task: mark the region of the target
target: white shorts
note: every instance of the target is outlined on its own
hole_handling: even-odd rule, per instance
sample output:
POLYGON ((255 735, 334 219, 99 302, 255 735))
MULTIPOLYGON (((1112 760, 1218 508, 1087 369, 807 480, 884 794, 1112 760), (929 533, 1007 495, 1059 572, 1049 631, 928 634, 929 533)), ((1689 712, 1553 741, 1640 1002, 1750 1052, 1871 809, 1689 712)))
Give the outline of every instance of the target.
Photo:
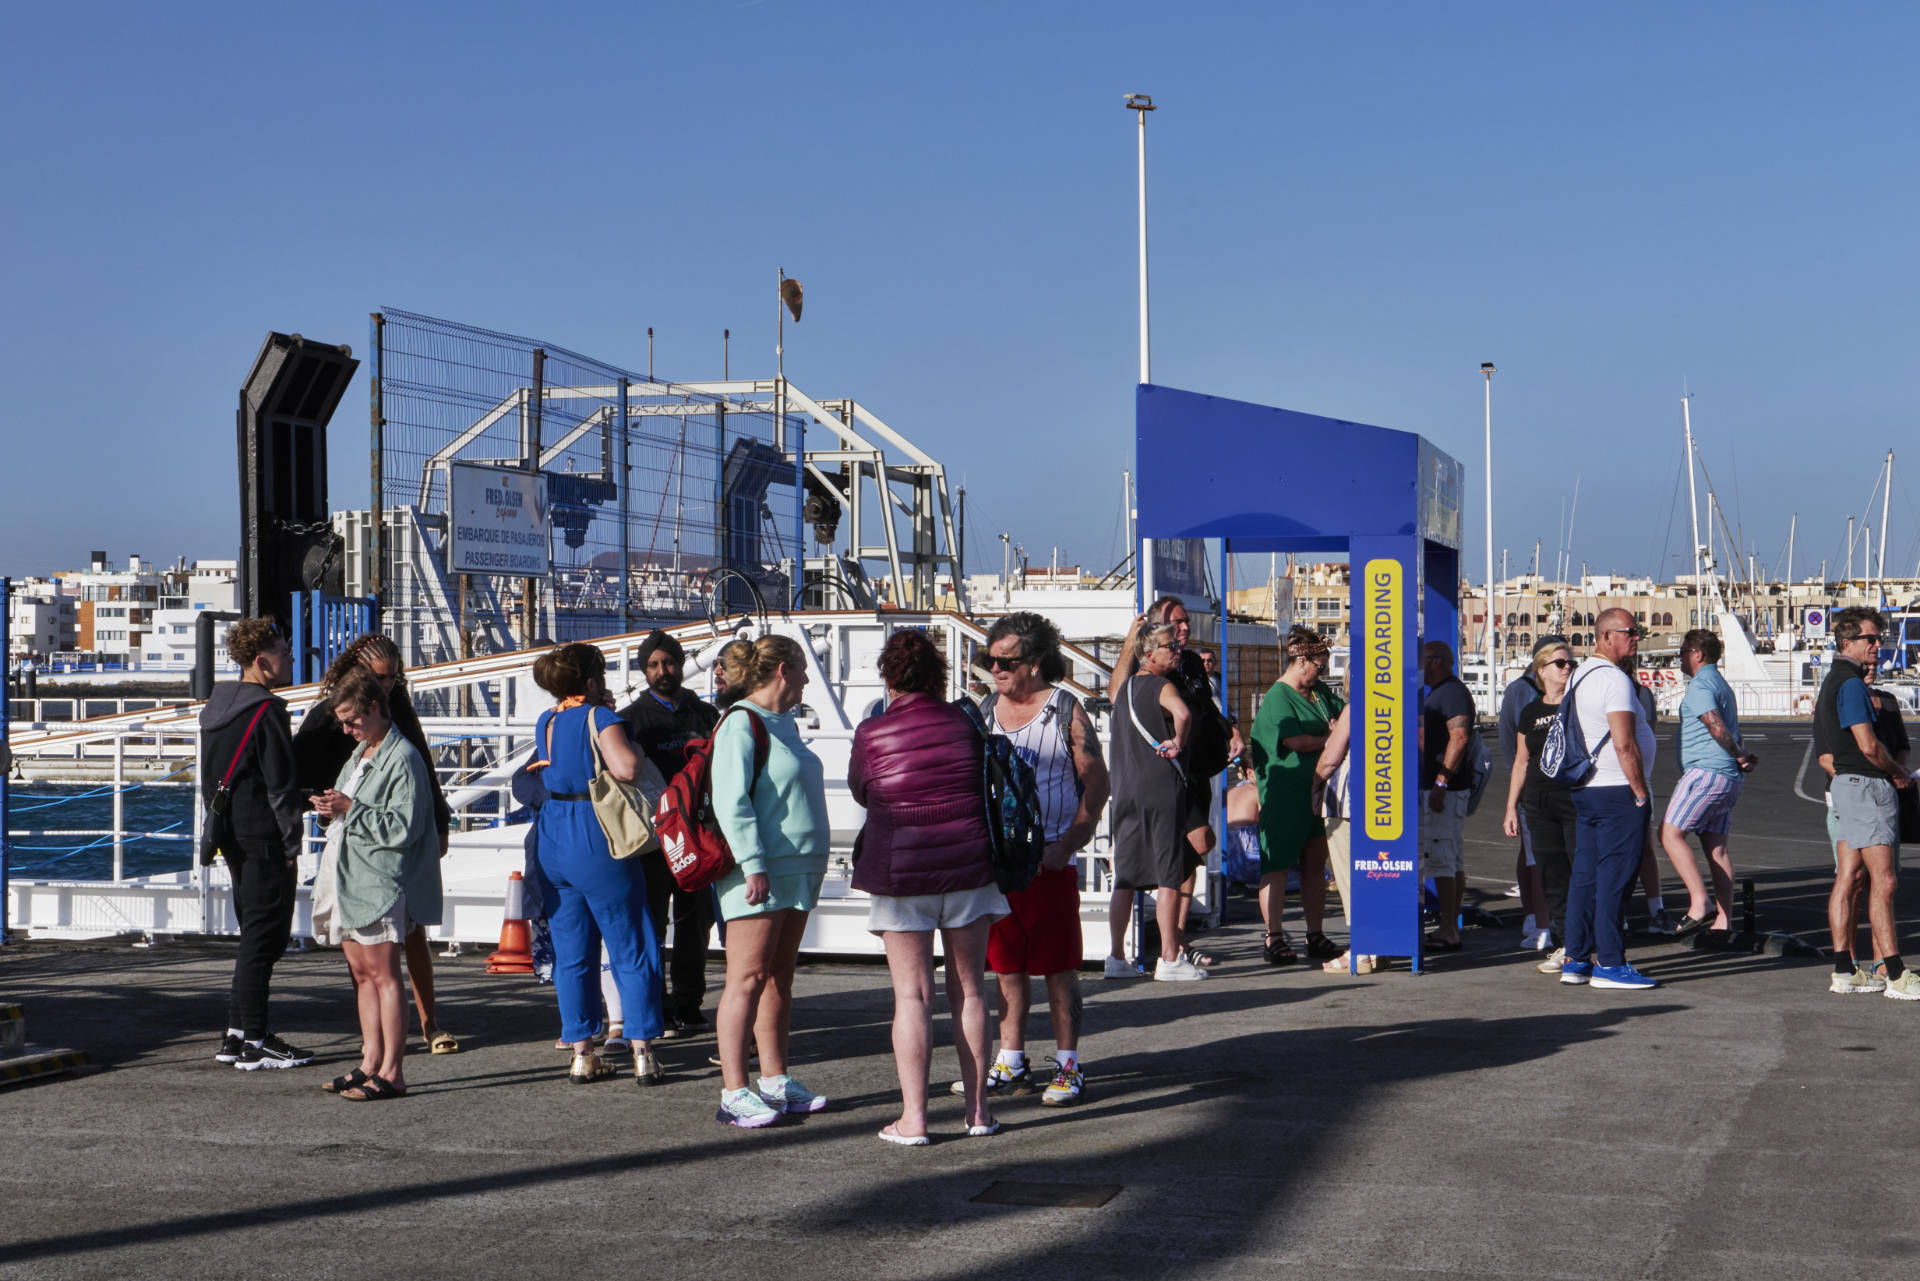
POLYGON ((365 946, 403 942, 409 926, 404 894, 399 894, 389 911, 367 926, 351 929, 342 926, 336 913, 329 926, 329 941, 335 944, 349 941, 365 946))
POLYGON ((1442 810, 1438 814, 1430 808, 1431 791, 1422 791, 1420 795, 1419 826, 1422 871, 1424 875, 1439 877, 1458 877, 1464 872, 1464 822, 1469 796, 1463 792, 1445 792, 1442 810))
POLYGON ((977 889, 939 894, 908 896, 874 895, 870 897, 868 930, 876 934, 891 932, 927 932, 937 929, 961 928, 980 920, 996 921, 1010 914, 1008 902, 995 883, 991 882, 977 889))

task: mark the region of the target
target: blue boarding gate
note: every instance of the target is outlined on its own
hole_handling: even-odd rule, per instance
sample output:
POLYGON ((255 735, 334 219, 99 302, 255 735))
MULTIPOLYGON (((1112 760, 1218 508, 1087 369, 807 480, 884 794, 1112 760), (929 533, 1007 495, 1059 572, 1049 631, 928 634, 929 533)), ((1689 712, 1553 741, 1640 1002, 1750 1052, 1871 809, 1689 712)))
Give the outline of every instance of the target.
POLYGON ((1144 383, 1136 392, 1136 457, 1138 538, 1220 540, 1222 561, 1233 552, 1331 556, 1345 554, 1350 564, 1351 878, 1350 928, 1352 953, 1410 958, 1416 974, 1422 970, 1420 823, 1417 784, 1421 644, 1429 637, 1457 645, 1464 466, 1416 434, 1144 383))
POLYGON ((293 684, 303 684, 320 680, 335 658, 358 636, 376 629, 376 600, 371 597, 340 597, 317 592, 297 592, 292 594, 289 640, 293 655, 293 684))

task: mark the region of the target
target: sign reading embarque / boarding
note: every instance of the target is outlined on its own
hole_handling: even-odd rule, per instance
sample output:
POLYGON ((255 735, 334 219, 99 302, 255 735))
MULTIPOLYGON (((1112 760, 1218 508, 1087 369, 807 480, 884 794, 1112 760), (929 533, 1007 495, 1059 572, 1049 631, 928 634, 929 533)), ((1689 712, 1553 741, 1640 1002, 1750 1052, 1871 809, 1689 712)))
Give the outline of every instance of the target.
POLYGON ((455 462, 449 468, 450 571, 520 577, 546 577, 550 571, 550 525, 545 476, 479 464, 455 462))
MULTIPOLYGON (((1364 603, 1358 678, 1366 684, 1364 697, 1357 700, 1363 709, 1362 735, 1357 736, 1364 747, 1364 770, 1359 793, 1362 809, 1362 834, 1367 841, 1395 841, 1402 833, 1401 757, 1407 726, 1403 672, 1403 566, 1397 559, 1377 558, 1364 563, 1362 596, 1364 603)), ((1356 870, 1364 867, 1356 841, 1356 870)), ((1381 852, 1381 862, 1390 862, 1385 851, 1381 852)))

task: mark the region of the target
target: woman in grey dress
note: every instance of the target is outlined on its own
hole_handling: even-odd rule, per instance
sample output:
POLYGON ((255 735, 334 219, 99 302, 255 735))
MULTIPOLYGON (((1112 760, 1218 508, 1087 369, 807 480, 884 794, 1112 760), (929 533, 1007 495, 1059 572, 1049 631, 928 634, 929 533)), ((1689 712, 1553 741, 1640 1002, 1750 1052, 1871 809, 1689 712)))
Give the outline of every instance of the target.
POLYGON ((1121 686, 1113 708, 1112 821, 1115 882, 1117 889, 1155 890, 1155 914, 1159 926, 1161 951, 1153 977, 1165 981, 1204 979, 1207 972, 1187 960, 1179 927, 1179 889, 1197 858, 1185 833, 1185 782, 1182 768, 1191 717, 1178 691, 1166 678, 1180 659, 1175 628, 1168 624, 1143 624, 1138 646, 1141 668, 1121 686))

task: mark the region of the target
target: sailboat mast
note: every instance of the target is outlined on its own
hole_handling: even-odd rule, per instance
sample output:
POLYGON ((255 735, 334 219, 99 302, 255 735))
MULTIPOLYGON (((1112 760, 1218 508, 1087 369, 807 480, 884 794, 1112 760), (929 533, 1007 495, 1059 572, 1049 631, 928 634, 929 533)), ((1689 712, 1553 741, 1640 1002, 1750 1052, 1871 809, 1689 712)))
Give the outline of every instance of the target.
POLYGON ((1793 554, 1797 521, 1797 511, 1790 516, 1790 527, 1786 566, 1786 580, 1787 590, 1786 617, 1782 630, 1789 642, 1788 649, 1792 649, 1791 638, 1795 624, 1794 602, 1793 554))
POLYGON ((1885 487, 1883 493, 1883 505, 1878 564, 1878 576, 1883 592, 1886 576, 1886 539, 1890 521, 1888 508, 1890 504, 1891 472, 1895 454, 1889 449, 1885 467, 1885 487))
MULTIPOLYGON (((1690 395, 1683 395, 1682 400, 1687 473, 1692 534, 1692 546, 1693 584, 1696 602, 1701 594, 1701 548, 1698 513, 1694 449, 1690 425, 1690 395)), ((1711 524, 1709 524, 1709 538, 1711 538, 1711 524)))

